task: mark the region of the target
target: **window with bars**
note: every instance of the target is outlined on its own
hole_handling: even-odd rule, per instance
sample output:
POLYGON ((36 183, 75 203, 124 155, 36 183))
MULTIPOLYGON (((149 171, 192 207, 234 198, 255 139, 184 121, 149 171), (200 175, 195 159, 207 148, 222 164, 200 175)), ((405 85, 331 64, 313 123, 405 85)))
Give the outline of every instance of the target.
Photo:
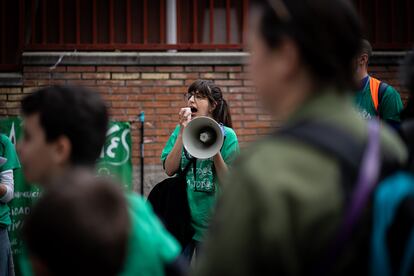
MULTIPOLYGON (((17 70, 22 51, 63 50, 108 51, 118 50, 131 51, 146 51, 176 49, 189 51, 212 50, 242 50, 248 18, 249 0, 15 0, 0 0, 0 71, 17 70), (175 3, 174 33, 175 37, 174 43, 168 40, 170 5, 170 1, 175 3)), ((367 37, 372 43, 376 50, 406 50, 414 44, 414 0, 352 0, 364 23, 367 37)))

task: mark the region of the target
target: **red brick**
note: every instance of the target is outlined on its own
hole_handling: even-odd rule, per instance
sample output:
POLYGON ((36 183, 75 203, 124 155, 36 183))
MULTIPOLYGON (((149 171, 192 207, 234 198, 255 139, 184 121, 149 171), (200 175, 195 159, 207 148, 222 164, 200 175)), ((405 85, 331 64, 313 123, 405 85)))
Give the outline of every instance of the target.
POLYGON ((97 66, 97 72, 125 72, 125 67, 123 66, 97 66))
POLYGON ((106 86, 125 86, 125 81, 123 80, 97 80, 97 85, 106 86))
POLYGON ((4 87, 0 87, 0 94, 18 94, 22 93, 22 89, 20 88, 4 87))
POLYGON ((154 84, 154 80, 127 80, 126 82, 126 86, 152 86, 154 84))
POLYGON ((152 66, 127 66, 126 69, 127 72, 154 72, 154 67, 152 66))
POLYGON ((83 79, 96 79, 94 80, 101 79, 110 79, 111 77, 110 73, 83 73, 82 76, 83 79))
POLYGON ((53 73, 52 76, 54 79, 79 79, 81 78, 81 74, 79 73, 53 73))
POLYGON ((67 84, 75 85, 86 86, 93 86, 97 83, 96 82, 95 80, 69 80, 68 79, 67 84))
POLYGON ((164 94, 162 95, 156 95, 155 98, 156 100, 163 101, 181 101, 179 102, 183 103, 183 96, 182 96, 178 94, 164 94))
POLYGON ((140 73, 134 73, 130 72, 132 73, 112 73, 112 79, 127 80, 132 80, 139 79, 140 77, 140 73))
POLYGON ((227 73, 201 73, 200 76, 201 79, 214 79, 212 80, 219 79, 226 79, 228 78, 227 73))
POLYGON ((240 79, 245 80, 249 78, 249 74, 247 73, 230 73, 229 76, 230 79, 240 79))
POLYGON ((187 86, 180 86, 178 87, 171 87, 170 89, 170 93, 174 93, 185 94, 187 92, 188 88, 187 86))
POLYGON ((145 95, 139 94, 141 95, 128 95, 128 100, 135 101, 145 101, 154 100, 155 96, 153 95, 145 95))
POLYGON ((197 73, 172 73, 171 75, 171 79, 195 79, 199 78, 199 74, 197 73))
POLYGON ((242 81, 240 80, 219 80, 215 81, 216 84, 220 86, 240 86, 242 85, 242 81))
POLYGON ((214 71, 219 72, 240 72, 242 71, 242 67, 240 66, 216 66, 214 69, 214 71))
POLYGON ((254 88, 250 87, 230 87, 229 90, 230 93, 250 93, 254 92, 254 88))
POLYGON ((181 80, 156 80, 154 84, 154 85, 159 86, 178 86, 183 85, 183 81, 181 80))
POLYGON ((213 67, 211 66, 186 66, 185 69, 186 72, 211 72, 213 71, 213 67))
POLYGON ((126 101, 128 100, 128 96, 126 95, 113 95, 109 94, 111 95, 104 95, 103 98, 107 101, 126 101))
POLYGON ((259 110, 256 108, 245 108, 243 109, 244 113, 249 114, 255 114, 259 113, 259 110))
POLYGON ((168 107, 170 106, 169 102, 161 101, 145 101, 147 102, 143 102, 143 106, 146 107, 168 107))
POLYGON ((67 69, 68 72, 95 72, 96 69, 95 66, 68 66, 67 69))
POLYGON ((168 92, 168 88, 167 87, 163 87, 157 86, 155 87, 142 87, 142 93, 148 93, 155 94, 162 93, 166 93, 168 92))
POLYGON ((24 79, 23 82, 23 86, 36 86, 37 84, 36 80, 32 80, 24 79))
POLYGON ((0 98, 1 100, 16 101, 20 101, 27 95, 21 94, 12 94, 10 95, 0 95, 0 97, 3 97, 1 98, 0 98))
POLYGON ((68 82, 65 80, 60 80, 49 79, 45 80, 39 80, 36 82, 36 86, 42 86, 59 85, 64 85, 68 82))
MULTIPOLYGON (((233 121, 253 121, 257 120, 257 115, 256 115, 250 114, 252 115, 233 115, 232 118, 233 121)), ((230 110, 231 112, 231 109, 230 110)))
POLYGON ((119 101, 121 102, 113 101, 115 102, 111 102, 111 106, 114 108, 131 108, 139 106, 137 102, 129 101, 119 101))
POLYGON ((184 67, 182 66, 158 66, 155 68, 157 72, 182 72, 184 71, 184 67))
POLYGON ((120 94, 124 93, 128 94, 132 93, 136 93, 141 92, 141 88, 137 87, 129 87, 127 86, 123 87, 119 87, 115 86, 111 88, 113 93, 120 93, 120 94))
POLYGON ((177 109, 175 108, 157 108, 156 111, 157 114, 174 114, 174 115, 178 113, 177 109))

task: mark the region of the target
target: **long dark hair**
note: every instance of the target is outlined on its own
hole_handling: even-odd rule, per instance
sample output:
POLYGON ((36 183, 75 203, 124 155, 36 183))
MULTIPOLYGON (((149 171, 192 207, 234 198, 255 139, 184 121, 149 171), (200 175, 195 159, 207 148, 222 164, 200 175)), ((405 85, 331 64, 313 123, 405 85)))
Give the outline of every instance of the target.
POLYGON ((211 105, 216 106, 212 113, 213 119, 227 127, 232 127, 232 121, 229 107, 226 101, 223 97, 223 94, 219 86, 217 86, 214 82, 207 80, 197 80, 189 86, 188 91, 188 95, 198 94, 208 99, 211 105))

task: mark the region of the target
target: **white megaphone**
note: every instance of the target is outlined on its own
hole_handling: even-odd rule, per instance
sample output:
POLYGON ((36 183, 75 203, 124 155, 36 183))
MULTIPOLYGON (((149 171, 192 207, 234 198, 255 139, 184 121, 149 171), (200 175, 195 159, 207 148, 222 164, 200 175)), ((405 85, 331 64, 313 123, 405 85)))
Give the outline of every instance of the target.
POLYGON ((224 138, 220 125, 213 119, 208 117, 197 117, 189 122, 183 133, 183 144, 188 153, 192 156, 198 159, 207 159, 217 154, 220 150, 223 144, 224 138))

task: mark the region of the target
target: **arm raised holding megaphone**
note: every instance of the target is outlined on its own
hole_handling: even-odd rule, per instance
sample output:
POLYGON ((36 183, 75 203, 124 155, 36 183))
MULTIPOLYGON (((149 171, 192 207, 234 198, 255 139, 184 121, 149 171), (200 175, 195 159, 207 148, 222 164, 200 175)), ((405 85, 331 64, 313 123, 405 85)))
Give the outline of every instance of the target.
POLYGON ((191 108, 187 107, 188 108, 181 108, 179 114, 179 120, 180 130, 173 148, 172 149, 167 158, 164 165, 166 174, 169 176, 172 176, 178 172, 180 168, 181 159, 183 144, 182 135, 185 128, 191 120, 191 108))

